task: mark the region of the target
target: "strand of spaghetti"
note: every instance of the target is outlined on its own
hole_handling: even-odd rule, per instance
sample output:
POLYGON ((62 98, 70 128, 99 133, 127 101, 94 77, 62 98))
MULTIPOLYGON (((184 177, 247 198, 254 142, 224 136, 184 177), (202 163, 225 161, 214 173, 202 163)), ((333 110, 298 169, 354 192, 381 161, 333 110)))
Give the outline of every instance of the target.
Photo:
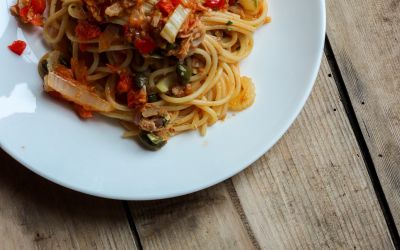
POLYGON ((207 131, 207 124, 205 123, 200 127, 199 131, 201 136, 205 136, 207 131))
POLYGON ((183 124, 185 125, 180 125, 173 128, 176 133, 181 133, 189 130, 193 130, 195 129, 193 125, 191 124, 183 124))
POLYGON ((217 122, 218 121, 218 117, 215 111, 209 107, 207 106, 201 106, 195 105, 199 108, 208 114, 209 114, 210 118, 209 124, 211 125, 217 122))
POLYGON ((232 99, 237 97, 240 94, 241 88, 240 71, 238 66, 236 65, 232 65, 231 63, 232 72, 234 73, 235 83, 235 90, 233 94, 232 99))
POLYGON ((168 111, 178 111, 186 109, 190 107, 190 105, 173 105, 169 106, 160 106, 164 109, 168 111))
POLYGON ((132 50, 127 50, 126 53, 126 57, 125 59, 120 66, 121 68, 125 68, 129 66, 131 63, 133 58, 133 54, 132 50))
MULTIPOLYGON (((213 99, 208 99, 208 101, 216 101, 222 98, 224 93, 223 92, 223 86, 224 86, 227 79, 226 79, 227 77, 225 73, 224 72, 222 79, 221 77, 221 81, 215 86, 215 98, 213 99)), ((218 106, 210 106, 216 113, 218 117, 219 117, 221 109, 220 110, 220 106, 216 105, 218 106)))
POLYGON ((252 20, 246 20, 246 22, 250 25, 254 25, 252 26, 258 27, 266 23, 268 10, 268 5, 266 3, 262 2, 261 13, 256 19, 252 20))
MULTIPOLYGON (((217 106, 222 105, 229 101, 231 99, 234 92, 234 87, 230 88, 228 94, 223 97, 225 98, 216 101, 212 101, 196 100, 191 101, 190 103, 197 106, 203 105, 201 106, 217 106)), ((228 74, 228 81, 233 83, 235 82, 233 73, 230 67, 225 63, 221 65, 222 66, 227 74, 228 74)), ((218 97, 215 99, 219 99, 218 97)))
POLYGON ((111 52, 106 52, 106 56, 109 63, 109 64, 113 65, 117 64, 116 63, 114 59, 114 57, 113 57, 111 52))
POLYGON ((192 113, 194 114, 191 123, 187 124, 185 124, 174 127, 175 132, 176 132, 180 133, 185 131, 192 130, 196 129, 202 125, 207 123, 208 117, 207 115, 204 115, 200 121, 198 111, 196 111, 192 113))
POLYGON ((151 62, 147 59, 144 59, 144 61, 142 65, 140 65, 140 66, 133 63, 132 64, 132 68, 136 71, 140 72, 144 72, 144 71, 148 70, 150 63, 151 62))
POLYGON ((93 60, 91 65, 88 70, 88 75, 90 75, 94 73, 98 67, 99 63, 99 54, 97 53, 93 53, 92 56, 93 56, 93 60))
POLYGON ((57 3, 57 0, 51 0, 50 5, 49 12, 49 16, 53 16, 55 12, 57 3))
MULTIPOLYGON (((107 50, 107 52, 116 51, 120 51, 125 50, 132 49, 134 48, 130 45, 111 45, 107 50)), ((101 53, 101 52, 99 48, 92 48, 90 47, 85 50, 85 51, 93 53, 101 53)))
POLYGON ((115 87, 115 78, 112 76, 111 76, 107 79, 105 87, 105 93, 106 99, 116 110, 125 111, 132 111, 128 107, 120 104, 115 100, 115 95, 114 91, 115 87))
MULTIPOLYGON (((241 19, 245 21, 250 25, 257 27, 265 23, 266 18, 267 20, 268 5, 263 1, 261 1, 260 4, 261 4, 260 11, 257 13, 251 13, 247 14, 246 12, 244 13, 242 13, 241 19)), ((238 15, 229 11, 224 13, 218 13, 221 15, 225 15, 228 17, 231 15, 238 15)))
POLYGON ((176 125, 180 125, 187 122, 193 118, 194 114, 194 112, 192 112, 187 115, 180 118, 177 118, 174 122, 175 127, 176 125))
POLYGON ((96 68, 95 72, 101 72, 108 73, 112 73, 112 71, 107 67, 100 67, 96 68))
POLYGON ((205 50, 197 48, 198 49, 195 49, 191 55, 192 56, 196 54, 200 55, 204 58, 205 62, 205 67, 202 73, 195 75, 190 78, 190 82, 194 82, 203 80, 207 75, 207 74, 210 70, 211 64, 211 58, 210 56, 205 50))
POLYGON ((43 36, 47 43, 51 44, 55 44, 59 42, 60 42, 64 35, 68 20, 69 15, 65 15, 67 12, 67 8, 62 8, 48 18, 44 25, 44 29, 43 36), (61 24, 55 37, 51 37, 49 33, 49 28, 51 27, 52 23, 56 22, 58 18, 62 18, 61 24))
POLYGON ((245 30, 249 32, 254 32, 256 28, 253 26, 246 24, 246 22, 239 19, 233 21, 222 16, 219 16, 218 12, 212 12, 211 11, 210 16, 206 16, 202 18, 202 22, 203 21, 209 24, 220 25, 224 25, 225 27, 225 29, 235 27, 245 30), (227 24, 230 20, 230 24, 228 26, 227 24))
POLYGON ((231 20, 243 20, 240 15, 235 13, 229 12, 219 12, 219 14, 218 12, 219 16, 221 16, 231 20))
POLYGON ((104 115, 104 116, 120 120, 134 123, 134 117, 132 112, 120 112, 112 111, 114 112, 110 112, 104 113, 106 112, 100 112, 100 114, 104 115))
MULTIPOLYGON (((266 23, 270 22, 270 18, 267 15, 267 10, 262 9, 261 14, 256 18, 255 19, 252 17, 247 18, 247 16, 246 16, 243 18, 241 18, 241 21, 246 24, 254 27, 257 28, 266 23)), ((219 13, 219 15, 224 15, 220 13, 219 13)), ((225 17, 228 18, 229 18, 229 16, 225 17)))
POLYGON ((250 53, 252 49, 253 45, 253 40, 251 37, 245 36, 239 36, 239 40, 241 45, 239 50, 235 52, 232 52, 223 48, 218 42, 218 41, 210 36, 209 36, 211 42, 218 52, 220 56, 220 60, 229 63, 235 63, 240 61, 247 57, 250 53), (246 46, 243 44, 247 44, 246 46))
POLYGON ((62 0, 63 4, 64 5, 62 6, 67 5, 74 3, 82 3, 81 0, 62 0))
POLYGON ((219 81, 215 81, 216 83, 213 87, 212 85, 209 91, 205 91, 206 94, 202 97, 202 100, 205 96, 205 99, 212 100, 214 99, 214 94, 215 96, 214 89, 214 88, 217 84, 218 86, 219 81))
MULTIPOLYGON (((211 24, 206 26, 206 31, 219 30, 227 30, 227 29, 226 25, 211 25, 211 24)), ((229 30, 234 31, 241 33, 245 35, 249 35, 249 36, 253 34, 253 32, 242 29, 236 26, 232 26, 231 28, 229 25, 229 30)))
POLYGON ((129 131, 125 131, 122 136, 124 138, 128 138, 137 137, 135 136, 139 135, 140 132, 138 131, 133 131, 127 130, 129 131))
POLYGON ((230 39, 227 40, 221 39, 221 45, 222 47, 228 49, 226 48, 231 48, 233 45, 237 43, 238 39, 238 34, 235 32, 231 32, 231 36, 230 39))
POLYGON ((241 35, 239 36, 240 48, 234 52, 225 49, 220 46, 218 47, 221 49, 221 53, 222 55, 221 60, 229 60, 238 62, 241 61, 247 57, 251 52, 253 48, 254 41, 252 36, 245 36, 241 35))
POLYGON ((88 75, 87 77, 87 81, 92 82, 102 79, 110 75, 108 74, 110 73, 96 73, 98 74, 88 75))
POLYGON ((166 68, 163 68, 155 71, 150 74, 149 79, 149 86, 154 87, 156 85, 155 80, 156 78, 164 76, 174 71, 175 71, 175 67, 170 67, 166 68))
POLYGON ((170 113, 170 118, 169 126, 171 126, 170 124, 173 124, 177 117, 178 117, 179 113, 179 111, 174 111, 176 112, 170 112, 169 115, 170 113))
MULTIPOLYGON (((220 96, 226 96, 227 94, 227 89, 234 89, 234 86, 230 86, 229 79, 226 79, 225 77, 225 81, 221 85, 221 89, 222 95, 220 96)), ((221 105, 213 108, 216 110, 218 117, 218 119, 222 119, 220 118, 226 115, 223 113, 224 109, 224 104, 228 103, 229 101, 221 105)), ((232 82, 233 84, 235 83, 233 82, 232 82)))
POLYGON ((199 112, 200 111, 196 110, 191 124, 192 125, 192 129, 196 129, 198 128, 198 124, 200 119, 199 118, 199 112))
MULTIPOLYGON (((197 121, 196 126, 197 129, 201 128, 201 126, 205 124, 206 125, 207 125, 207 121, 208 121, 210 117, 209 116, 206 112, 201 119, 197 121)), ((200 132, 201 134, 201 131, 200 132)))
POLYGON ((168 102, 177 104, 188 103, 193 100, 199 96, 204 94, 206 89, 211 86, 211 87, 214 86, 217 81, 214 79, 218 79, 217 80, 221 77, 222 73, 222 69, 220 67, 215 75, 216 76, 209 76, 204 83, 200 88, 190 95, 183 97, 180 98, 168 96, 166 94, 162 94, 160 95, 162 99, 168 102))
POLYGON ((72 42, 72 58, 73 58, 77 60, 78 58, 79 44, 75 42, 72 42))
POLYGON ((218 72, 217 70, 218 74, 215 76, 214 76, 211 82, 212 83, 208 85, 204 92, 205 93, 209 92, 213 88, 215 87, 213 86, 217 86, 216 85, 220 80, 222 78, 223 74, 222 72, 223 72, 222 68, 219 64, 218 66, 218 72))
POLYGON ((82 44, 97 44, 99 43, 99 39, 85 40, 80 40, 74 36, 74 35, 69 32, 71 31, 68 31, 65 33, 67 37, 70 41, 75 42, 82 44))

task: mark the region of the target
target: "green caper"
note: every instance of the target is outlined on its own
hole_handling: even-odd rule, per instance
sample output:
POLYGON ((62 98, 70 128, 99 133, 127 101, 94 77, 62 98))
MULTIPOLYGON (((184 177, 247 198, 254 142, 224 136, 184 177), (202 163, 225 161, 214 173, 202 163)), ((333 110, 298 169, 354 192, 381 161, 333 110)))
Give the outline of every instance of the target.
POLYGON ((41 78, 45 78, 43 77, 45 76, 49 73, 48 64, 48 54, 47 54, 43 56, 40 60, 38 64, 38 71, 41 78))
POLYGON ((151 103, 159 101, 160 99, 157 93, 150 93, 148 96, 148 102, 151 103))
POLYGON ((163 123, 163 127, 168 127, 166 126, 170 123, 170 119, 166 117, 163 117, 162 119, 163 123))
POLYGON ((178 63, 176 66, 176 73, 178 77, 179 81, 181 84, 185 84, 188 83, 192 75, 192 71, 191 68, 186 65, 182 63, 178 63))
POLYGON ((70 68, 70 64, 68 60, 64 55, 60 55, 59 59, 59 63, 64 66, 68 68, 70 68))
POLYGON ((39 75, 43 78, 51 71, 53 70, 55 65, 60 64, 68 68, 70 68, 70 64, 66 56, 62 54, 58 51, 54 51, 49 53, 48 53, 41 58, 38 64, 38 69, 39 75))
POLYGON ((166 140, 165 140, 161 137, 152 133, 144 132, 144 131, 139 134, 139 139, 142 145, 146 148, 153 151, 156 151, 162 148, 167 142, 166 140))
POLYGON ((134 85, 135 83, 136 88, 140 89, 147 85, 148 85, 149 79, 144 73, 137 73, 135 76, 134 81, 134 85))
POLYGON ((168 43, 166 46, 166 50, 171 50, 176 48, 178 46, 174 43, 168 43))

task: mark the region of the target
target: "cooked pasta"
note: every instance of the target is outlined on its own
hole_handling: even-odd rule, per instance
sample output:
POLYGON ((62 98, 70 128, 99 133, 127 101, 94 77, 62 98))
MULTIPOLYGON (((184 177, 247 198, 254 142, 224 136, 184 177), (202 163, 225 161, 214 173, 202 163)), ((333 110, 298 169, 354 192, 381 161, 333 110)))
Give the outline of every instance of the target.
POLYGON ((170 136, 189 130, 198 130, 201 135, 205 135, 208 127, 225 118, 228 111, 241 111, 252 105, 255 99, 255 88, 251 78, 240 76, 239 63, 250 54, 253 47, 253 34, 258 27, 270 21, 265 0, 207 0, 201 1, 185 0, 51 0, 47 7, 48 13, 44 14, 45 0, 20 0, 12 10, 22 21, 43 27, 43 37, 52 50, 43 57, 39 65, 39 71, 44 79, 44 88, 46 92, 71 103, 82 118, 89 118, 95 113, 119 120, 125 129, 124 137, 139 137, 144 145, 153 150, 161 148, 170 136), (42 6, 38 12, 36 6, 42 6))

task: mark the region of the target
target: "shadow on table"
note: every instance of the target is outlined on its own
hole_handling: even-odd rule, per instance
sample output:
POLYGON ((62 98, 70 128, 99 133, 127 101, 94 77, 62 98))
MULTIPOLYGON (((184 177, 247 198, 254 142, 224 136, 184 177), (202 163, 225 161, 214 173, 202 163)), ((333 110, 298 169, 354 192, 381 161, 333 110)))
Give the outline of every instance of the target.
POLYGON ((98 198, 80 193, 64 188, 49 181, 37 175, 21 165, 0 149, 0 223, 11 225, 25 234, 32 234, 32 238, 42 240, 47 238, 42 235, 55 234, 57 230, 66 231, 74 231, 73 234, 90 232, 92 230, 94 235, 99 230, 107 230, 120 223, 121 227, 126 226, 129 228, 122 202, 118 201, 98 198))

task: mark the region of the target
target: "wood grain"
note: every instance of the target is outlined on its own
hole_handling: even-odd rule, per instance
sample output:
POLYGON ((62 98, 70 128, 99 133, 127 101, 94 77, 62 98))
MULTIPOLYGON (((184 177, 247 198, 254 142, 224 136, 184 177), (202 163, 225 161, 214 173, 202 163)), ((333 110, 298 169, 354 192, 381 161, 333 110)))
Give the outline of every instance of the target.
POLYGON ((324 58, 321 71, 313 93, 304 110, 290 130, 274 148, 244 172, 224 183, 196 194, 169 200, 140 203, 131 203, 131 208, 144 249, 247 249, 251 248, 274 249, 327 249, 391 249, 393 245, 380 208, 370 182, 366 169, 343 107, 333 78, 329 77, 330 73, 329 66, 324 58))
POLYGON ((247 233, 246 228, 242 222, 226 187, 224 183, 206 190, 185 196, 172 199, 148 202, 131 202, 131 208, 140 239, 144 249, 229 249, 252 249, 256 247, 247 233))
POLYGON ((135 240, 132 234, 121 202, 96 198, 70 191, 43 179, 24 168, 0 150, 0 249, 137 249, 135 240))
POLYGON ((337 90, 334 80, 330 76, 329 65, 324 57, 320 74, 313 92, 303 112, 289 131, 274 148, 244 172, 233 178, 232 182, 226 182, 203 192, 176 199, 146 203, 133 203, 132 210, 142 243, 145 249, 198 249, 241 248, 284 249, 392 249, 393 245, 359 150, 337 90))
POLYGON ((336 59, 359 123, 388 202, 398 230, 400 230, 400 0, 371 0, 357 1, 345 0, 339 1, 327 0, 328 23, 328 36, 336 59))
POLYGON ((250 225, 261 247, 267 249, 392 249, 392 242, 362 158, 343 106, 340 100, 336 85, 331 75, 328 63, 324 56, 318 79, 311 96, 301 114, 285 136, 270 151, 244 172, 233 178, 233 182, 250 225))

